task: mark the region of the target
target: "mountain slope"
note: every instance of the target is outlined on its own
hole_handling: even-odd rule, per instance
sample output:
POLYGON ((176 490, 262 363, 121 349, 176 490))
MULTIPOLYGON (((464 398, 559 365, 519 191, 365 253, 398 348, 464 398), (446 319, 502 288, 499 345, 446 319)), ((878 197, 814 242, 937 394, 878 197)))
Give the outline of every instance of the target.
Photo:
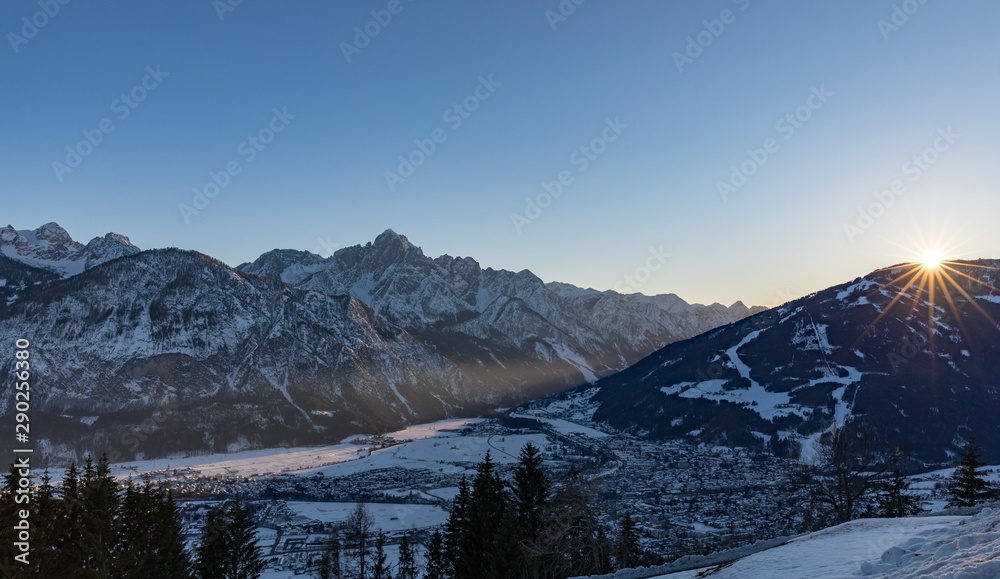
MULTIPOLYGON (((482 269, 472 258, 428 258, 403 237, 389 231, 370 244, 340 251, 330 259, 292 250, 274 250, 238 270, 199 253, 172 249, 140 252, 125 238, 112 233, 82 246, 54 223, 31 232, 3 229, 4 251, 0 258, 0 290, 6 306, 0 312, 0 340, 29 339, 33 363, 32 422, 41 454, 77 458, 85 448, 107 449, 122 458, 163 456, 181 452, 225 452, 242 448, 337 441, 352 433, 383 431, 448 417, 478 415, 557 392, 611 373, 681 335, 728 322, 750 311, 743 306, 691 306, 674 296, 622 296, 543 282, 530 273, 482 269), (607 307, 623 309, 617 317, 599 315, 607 307)), ((12 399, 0 400, 0 423, 13 420, 12 399)), ((0 369, 13 371, 9 360, 3 360, 0 369)))
POLYGON ((767 446, 790 453, 832 425, 851 417, 867 420, 880 427, 927 464, 943 463, 954 455, 959 441, 973 431, 987 450, 988 460, 1000 460, 1000 427, 994 417, 1000 408, 1000 336, 997 261, 957 262, 941 270, 955 281, 936 280, 933 288, 920 280, 936 276, 913 264, 876 272, 683 342, 671 344, 625 370, 597 383, 595 420, 655 438, 683 438, 710 443, 767 446))

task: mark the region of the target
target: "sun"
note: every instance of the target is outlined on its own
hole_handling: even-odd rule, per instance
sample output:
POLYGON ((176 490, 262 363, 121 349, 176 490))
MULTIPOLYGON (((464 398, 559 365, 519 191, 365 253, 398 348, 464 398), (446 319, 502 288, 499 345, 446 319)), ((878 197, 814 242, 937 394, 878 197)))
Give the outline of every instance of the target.
POLYGON ((925 269, 935 269, 941 266, 943 260, 941 254, 937 252, 931 251, 923 254, 920 258, 920 262, 925 269))

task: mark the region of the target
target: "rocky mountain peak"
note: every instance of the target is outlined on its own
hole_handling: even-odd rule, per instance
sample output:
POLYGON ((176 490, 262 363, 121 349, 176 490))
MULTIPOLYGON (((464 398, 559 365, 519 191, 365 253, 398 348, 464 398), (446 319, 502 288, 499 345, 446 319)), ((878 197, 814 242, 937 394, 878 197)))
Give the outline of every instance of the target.
POLYGON ((0 248, 6 256, 25 265, 55 273, 62 277, 70 277, 102 263, 121 257, 134 254, 140 251, 126 236, 116 233, 109 233, 102 237, 96 237, 85 245, 74 240, 66 230, 55 222, 49 222, 34 230, 16 230, 10 225, 0 230, 0 248))
POLYGON ((69 233, 62 227, 54 222, 50 222, 41 226, 33 231, 34 237, 39 241, 46 241, 54 245, 63 245, 67 246, 74 245, 81 245, 73 240, 69 233))
POLYGON ((17 231, 10 225, 0 229, 0 242, 5 244, 12 243, 17 239, 19 235, 17 231))
POLYGON ((415 249, 422 257, 423 253, 420 248, 414 245, 403 235, 397 233, 391 229, 386 229, 383 233, 376 237, 372 247, 380 252, 389 250, 394 251, 400 251, 404 253, 415 249))

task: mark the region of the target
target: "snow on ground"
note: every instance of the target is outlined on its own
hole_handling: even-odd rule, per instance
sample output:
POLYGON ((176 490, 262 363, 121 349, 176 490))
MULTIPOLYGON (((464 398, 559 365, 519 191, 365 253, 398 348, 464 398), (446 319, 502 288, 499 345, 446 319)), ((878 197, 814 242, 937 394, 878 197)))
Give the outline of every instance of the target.
POLYGON ((568 362, 577 368, 583 374, 585 381, 591 384, 595 383, 598 379, 593 370, 582 356, 574 352, 565 345, 561 343, 555 343, 551 345, 556 351, 557 356, 568 362))
POLYGON ((842 301, 850 297, 857 292, 862 291, 866 291, 878 285, 876 282, 868 279, 864 279, 859 282, 851 285, 843 290, 839 291, 835 298, 836 299, 842 301))
MULTIPOLYGON (((869 572, 886 558, 883 554, 894 553, 897 545, 908 544, 917 545, 920 541, 939 540, 947 535, 956 539, 968 517, 915 517, 902 519, 867 519, 857 520, 796 538, 780 546, 753 554, 731 563, 698 570, 655 576, 659 579, 684 579, 696 577, 711 577, 715 579, 736 579, 797 577, 815 579, 837 579, 872 575, 862 575, 862 564, 869 572)), ((896 555, 888 555, 889 560, 896 555)))
POLYGON ((761 415, 764 419, 769 420, 779 416, 783 416, 793 413, 801 414, 801 410, 789 408, 790 396, 786 393, 769 392, 757 382, 751 378, 751 369, 738 357, 738 350, 759 336, 762 330, 757 330, 747 334, 739 343, 726 351, 730 361, 744 379, 748 380, 751 385, 748 390, 734 392, 746 392, 744 397, 746 401, 758 403, 750 408, 761 415))
POLYGON ((861 575, 867 577, 875 576, 893 578, 931 577, 946 578, 1000 578, 1000 511, 995 512, 987 507, 977 515, 954 526, 921 532, 918 536, 885 551, 878 562, 862 564, 861 575))
MULTIPOLYGON (((906 477, 910 483, 910 491, 924 499, 924 507, 932 512, 942 511, 949 501, 941 498, 931 499, 931 493, 937 485, 946 485, 956 468, 952 467, 906 477)), ((1000 484, 1000 465, 982 467, 978 470, 984 474, 984 479, 996 485, 1000 484)))
MULTIPOLYGON (((435 505, 400 504, 384 503, 367 503, 367 507, 374 517, 374 528, 389 532, 440 526, 447 522, 448 512, 435 505)), ((326 522, 346 521, 358 503, 312 502, 294 502, 290 501, 286 503, 292 511, 308 518, 326 522)))
MULTIPOLYGON (((351 436, 340 444, 332 446, 267 449, 230 453, 132 462, 112 465, 112 474, 121 477, 135 476, 142 473, 169 470, 183 471, 189 469, 203 476, 222 475, 239 475, 247 477, 279 473, 314 473, 328 466, 362 461, 369 457, 371 444, 364 442, 365 435, 351 436)), ((422 447, 429 443, 440 444, 450 443, 465 447, 469 454, 480 448, 483 453, 471 460, 477 462, 489 447, 485 439, 466 443, 467 437, 461 437, 455 431, 480 420, 477 419, 460 419, 412 426, 404 430, 387 434, 397 440, 410 442, 374 451, 372 455, 381 455, 386 451, 396 451, 393 456, 399 455, 400 450, 411 445, 422 447)), ((362 468, 382 468, 390 466, 403 466, 389 464, 378 467, 351 464, 346 469, 356 472, 362 468)), ((412 454, 421 455, 419 449, 407 449, 412 454)))
POLYGON ((563 434, 581 434, 593 438, 605 438, 609 436, 608 434, 598 430, 565 420, 520 413, 515 413, 510 416, 517 418, 527 418, 548 424, 555 430, 563 434))
POLYGON ((326 476, 335 477, 347 476, 359 472, 396 467, 411 469, 426 469, 452 474, 461 475, 481 461, 488 450, 495 463, 510 464, 516 462, 520 449, 529 441, 540 448, 545 446, 548 440, 544 435, 534 434, 501 437, 471 436, 431 438, 376 450, 369 455, 350 462, 345 462, 329 466, 301 469, 299 474, 314 474, 320 472, 326 476))
POLYGON ((535 418, 541 416, 558 415, 571 416, 573 420, 586 421, 591 421, 594 413, 600 404, 591 400, 598 388, 587 388, 562 394, 559 398, 546 399, 524 410, 524 414, 528 414, 535 418))

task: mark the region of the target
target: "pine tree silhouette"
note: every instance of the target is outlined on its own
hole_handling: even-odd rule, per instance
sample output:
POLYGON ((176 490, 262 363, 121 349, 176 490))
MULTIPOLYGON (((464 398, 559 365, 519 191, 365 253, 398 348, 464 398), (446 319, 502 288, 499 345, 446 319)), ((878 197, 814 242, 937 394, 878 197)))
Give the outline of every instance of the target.
POLYGON ((399 549, 399 558, 396 579, 418 579, 414 549, 408 533, 404 533, 402 537, 399 549))
POLYGON ((972 507, 992 497, 994 494, 984 476, 978 469, 986 464, 980 460, 981 448, 975 444, 975 435, 970 435, 960 460, 959 465, 955 470, 949 490, 951 502, 948 506, 972 507))
POLYGON ((639 565, 642 557, 642 551, 633 521, 630 514, 626 512, 620 520, 617 540, 615 546, 615 560, 618 568, 621 569, 633 568, 639 565))
POLYGON ((884 482, 882 491, 878 498, 878 516, 893 518, 911 516, 924 511, 920 506, 920 499, 908 492, 910 484, 901 474, 899 470, 895 469, 890 477, 884 482))
POLYGON ((209 512, 198 550, 196 569, 201 579, 255 579, 259 577, 265 565, 256 546, 255 527, 248 511, 239 498, 231 503, 220 503, 209 512))
POLYGON ((446 556, 443 537, 440 531, 436 530, 432 535, 427 550, 424 579, 448 579, 453 576, 449 571, 449 566, 446 556))

